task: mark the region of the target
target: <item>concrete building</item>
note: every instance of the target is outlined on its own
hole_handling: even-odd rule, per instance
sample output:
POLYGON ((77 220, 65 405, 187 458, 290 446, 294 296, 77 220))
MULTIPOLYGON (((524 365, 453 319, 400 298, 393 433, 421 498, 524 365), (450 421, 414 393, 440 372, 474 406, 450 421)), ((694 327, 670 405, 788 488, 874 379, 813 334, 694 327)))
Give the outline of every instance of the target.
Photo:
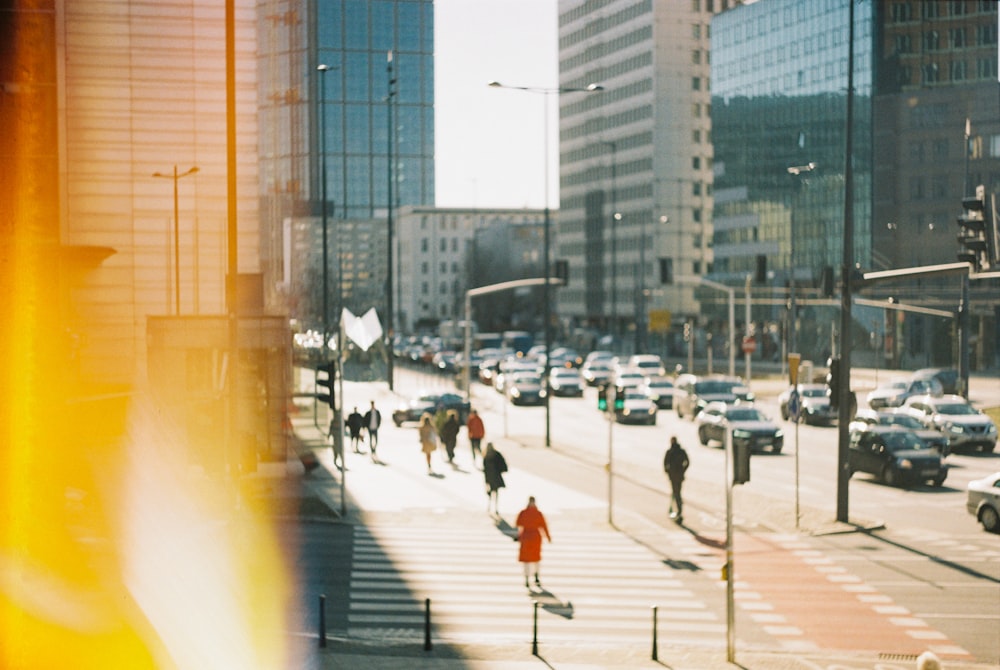
POLYGON ((645 348, 650 312, 658 312, 659 337, 679 333, 683 321, 700 313, 694 285, 675 280, 704 274, 711 265, 713 155, 710 101, 710 24, 713 14, 733 4, 722 0, 559 0, 559 83, 565 89, 597 83, 604 87, 600 94, 560 93, 560 212, 558 257, 568 259, 571 276, 584 278, 558 293, 558 312, 579 326, 617 335, 623 346, 645 348))

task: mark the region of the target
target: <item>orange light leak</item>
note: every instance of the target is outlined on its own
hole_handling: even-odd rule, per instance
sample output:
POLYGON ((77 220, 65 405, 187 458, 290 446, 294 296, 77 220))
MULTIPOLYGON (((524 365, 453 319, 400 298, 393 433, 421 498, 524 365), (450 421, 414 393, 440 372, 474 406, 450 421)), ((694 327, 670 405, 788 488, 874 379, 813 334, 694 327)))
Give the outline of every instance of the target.
POLYGON ((0 125, 5 131, 0 153, 0 637, 0 668, 100 668, 268 669, 290 667, 287 623, 291 585, 267 508, 242 506, 238 480, 200 476, 182 457, 189 452, 185 438, 142 391, 140 385, 103 393, 79 384, 77 352, 69 334, 80 322, 73 305, 72 274, 65 246, 60 244, 58 142, 51 4, 22 2, 0 29, 7 73, 18 81, 0 90, 0 125))

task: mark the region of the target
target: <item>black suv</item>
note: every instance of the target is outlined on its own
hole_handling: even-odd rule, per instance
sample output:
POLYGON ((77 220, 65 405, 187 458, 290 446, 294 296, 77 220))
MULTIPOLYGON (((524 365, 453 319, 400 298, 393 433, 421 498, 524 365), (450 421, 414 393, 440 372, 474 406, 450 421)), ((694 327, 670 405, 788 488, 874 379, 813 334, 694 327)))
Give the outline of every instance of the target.
POLYGON ((939 452, 919 437, 913 431, 894 426, 873 425, 851 433, 848 461, 850 473, 861 472, 873 474, 889 486, 904 486, 928 481, 940 487, 947 477, 948 467, 943 463, 939 452))

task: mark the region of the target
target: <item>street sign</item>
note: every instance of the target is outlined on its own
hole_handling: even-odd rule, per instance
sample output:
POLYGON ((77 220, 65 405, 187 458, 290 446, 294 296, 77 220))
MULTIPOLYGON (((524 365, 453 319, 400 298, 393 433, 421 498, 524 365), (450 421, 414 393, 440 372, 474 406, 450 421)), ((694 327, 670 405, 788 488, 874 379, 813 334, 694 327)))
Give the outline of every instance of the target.
POLYGON ((656 333, 665 333, 669 331, 671 324, 671 312, 668 310, 650 310, 648 315, 649 319, 648 322, 650 331, 656 333))
POLYGON ((743 353, 748 354, 755 352, 756 348, 756 343, 755 339, 751 336, 745 336, 742 341, 742 349, 743 353))
POLYGON ((787 357, 788 359, 790 383, 794 388, 798 383, 798 375, 801 359, 801 355, 798 353, 788 353, 787 357))
POLYGON ((799 395, 796 389, 792 389, 789 396, 788 403, 788 414, 791 421, 796 422, 799 422, 801 408, 799 395))

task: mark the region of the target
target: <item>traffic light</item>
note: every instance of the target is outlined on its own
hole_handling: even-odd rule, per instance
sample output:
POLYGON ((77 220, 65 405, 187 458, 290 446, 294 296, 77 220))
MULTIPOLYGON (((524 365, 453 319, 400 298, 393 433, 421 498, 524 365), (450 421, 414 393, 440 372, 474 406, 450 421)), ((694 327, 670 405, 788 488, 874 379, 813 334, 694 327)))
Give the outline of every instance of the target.
POLYGON ((315 384, 317 388, 316 399, 327 404, 332 408, 335 406, 335 393, 336 363, 332 361, 318 366, 316 370, 315 384), (321 377, 322 373, 326 377, 321 377))
POLYGON ((614 408, 616 412, 624 410, 624 404, 625 392, 623 387, 614 387, 614 408))
POLYGON ((603 383, 599 385, 597 390, 598 408, 601 412, 607 411, 608 405, 608 384, 603 383))
POLYGON ((992 217, 992 202, 988 206, 984 186, 978 185, 975 196, 962 199, 963 214, 957 218, 959 229, 957 239, 960 245, 957 260, 971 264, 973 271, 982 271, 989 268, 996 251, 990 248, 993 244, 994 233, 992 217))
POLYGON ((733 484, 736 485, 746 483, 750 481, 750 467, 751 447, 749 442, 745 440, 736 441, 734 439, 732 443, 733 459, 733 484))
POLYGON ((840 363, 840 358, 830 358, 828 362, 829 371, 826 378, 826 382, 828 387, 828 395, 830 399, 830 406, 836 410, 839 406, 839 391, 840 373, 839 369, 840 363))
POLYGON ((757 255, 756 260, 755 282, 758 284, 767 284, 767 259, 766 255, 757 255))
POLYGON ((673 283, 673 277, 672 258, 662 257, 658 259, 659 263, 659 267, 660 283, 668 285, 673 283))
POLYGON ((568 285, 569 273, 568 260, 558 259, 554 263, 554 274, 556 278, 560 280, 563 286, 568 285))
POLYGON ((835 283, 834 268, 828 265, 823 267, 821 276, 822 294, 826 297, 831 297, 834 295, 835 283))

